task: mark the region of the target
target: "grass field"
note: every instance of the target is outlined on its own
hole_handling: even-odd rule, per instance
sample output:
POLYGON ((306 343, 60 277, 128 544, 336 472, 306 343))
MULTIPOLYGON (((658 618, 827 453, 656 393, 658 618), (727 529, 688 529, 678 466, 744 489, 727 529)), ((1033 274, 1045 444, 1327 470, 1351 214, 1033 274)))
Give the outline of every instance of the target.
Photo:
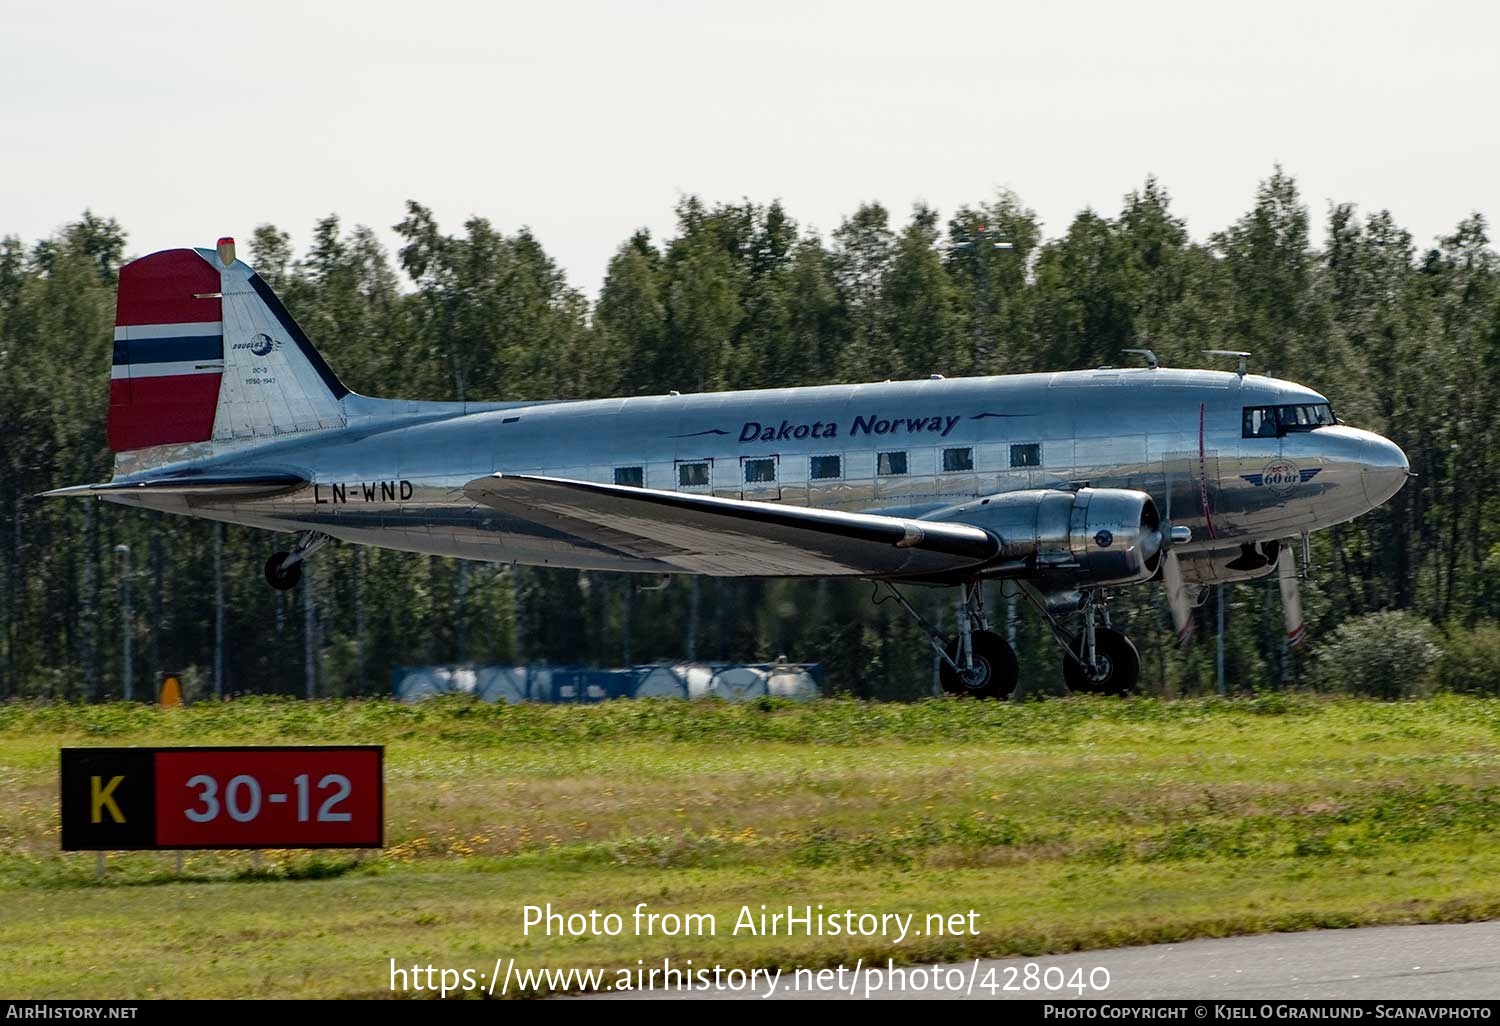
POLYGON ((590 707, 500 707, 445 700, 428 703, 245 701, 194 707, 0 705, 0 997, 388 996, 390 960, 488 971, 498 955, 532 966, 635 967, 636 960, 792 968, 888 958, 913 962, 1328 926, 1500 917, 1500 702, 1451 698, 1399 704, 1276 696, 1232 701, 1069 700, 1019 705, 935 701, 915 705, 614 703, 590 707), (387 849, 380 854, 264 852, 257 871, 249 853, 189 854, 180 878, 169 853, 111 855, 104 884, 94 882, 94 855, 58 852, 56 751, 61 745, 382 743, 387 746, 387 849), (978 935, 881 938, 729 936, 739 908, 790 904, 866 912, 977 913, 978 935), (523 905, 627 913, 643 900, 656 912, 717 914, 715 937, 633 936, 568 938, 522 935, 523 905))

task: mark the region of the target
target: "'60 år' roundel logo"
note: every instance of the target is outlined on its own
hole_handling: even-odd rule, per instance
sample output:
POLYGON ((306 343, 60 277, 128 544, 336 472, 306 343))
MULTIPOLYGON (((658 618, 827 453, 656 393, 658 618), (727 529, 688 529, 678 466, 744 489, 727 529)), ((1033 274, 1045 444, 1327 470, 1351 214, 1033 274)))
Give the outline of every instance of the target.
POLYGON ((1266 465, 1262 474, 1262 484, 1273 494, 1280 496, 1290 495, 1301 481, 1301 475, 1298 467, 1289 460, 1279 459, 1266 465))

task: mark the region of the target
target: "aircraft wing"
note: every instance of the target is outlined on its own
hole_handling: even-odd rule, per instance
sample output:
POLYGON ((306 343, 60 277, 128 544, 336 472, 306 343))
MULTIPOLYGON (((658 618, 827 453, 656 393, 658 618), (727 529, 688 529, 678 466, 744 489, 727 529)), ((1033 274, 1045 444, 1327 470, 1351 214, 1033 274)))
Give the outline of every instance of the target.
POLYGON ((933 575, 981 564, 997 555, 1000 543, 989 532, 967 525, 924 521, 554 478, 496 473, 470 481, 463 490, 470 499, 505 513, 685 571, 718 576, 838 576, 893 577, 933 575))

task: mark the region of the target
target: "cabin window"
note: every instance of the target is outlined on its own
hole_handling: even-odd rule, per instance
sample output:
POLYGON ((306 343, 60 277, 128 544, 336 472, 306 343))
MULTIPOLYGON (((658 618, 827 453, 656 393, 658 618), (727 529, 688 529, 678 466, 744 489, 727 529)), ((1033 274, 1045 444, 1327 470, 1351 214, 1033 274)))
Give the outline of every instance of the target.
POLYGON ((880 452, 877 458, 877 474, 881 476, 899 476, 908 474, 908 455, 906 451, 880 452))
POLYGON ((973 470, 973 449, 969 447, 960 447, 958 448, 944 448, 942 454, 942 471, 947 472, 964 472, 973 470))
POLYGON ((1027 443, 1010 445, 1010 467, 1015 468, 1040 466, 1041 462, 1040 455, 1040 443, 1027 443))
POLYGON ((618 467, 614 469, 614 484, 622 486, 637 487, 644 487, 644 481, 643 466, 631 466, 629 467, 618 467))
POLYGON ((841 465, 841 457, 837 455, 827 455, 823 456, 813 456, 810 460, 810 480, 824 480, 837 479, 842 476, 841 465))
POLYGON ((776 460, 772 458, 755 458, 744 460, 744 478, 746 483, 771 483, 776 481, 776 460))
POLYGON ((709 462, 687 462, 678 464, 679 487, 707 487, 710 482, 709 462))

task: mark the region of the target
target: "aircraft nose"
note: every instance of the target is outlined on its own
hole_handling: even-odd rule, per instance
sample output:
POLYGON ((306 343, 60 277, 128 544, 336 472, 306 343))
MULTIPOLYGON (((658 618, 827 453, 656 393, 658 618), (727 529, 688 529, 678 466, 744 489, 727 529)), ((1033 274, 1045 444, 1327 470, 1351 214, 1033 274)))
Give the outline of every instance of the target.
POLYGON ((1363 489, 1372 507, 1381 505, 1401 489, 1410 475, 1407 457, 1400 447, 1382 436, 1372 434, 1367 437, 1362 472, 1363 489))

